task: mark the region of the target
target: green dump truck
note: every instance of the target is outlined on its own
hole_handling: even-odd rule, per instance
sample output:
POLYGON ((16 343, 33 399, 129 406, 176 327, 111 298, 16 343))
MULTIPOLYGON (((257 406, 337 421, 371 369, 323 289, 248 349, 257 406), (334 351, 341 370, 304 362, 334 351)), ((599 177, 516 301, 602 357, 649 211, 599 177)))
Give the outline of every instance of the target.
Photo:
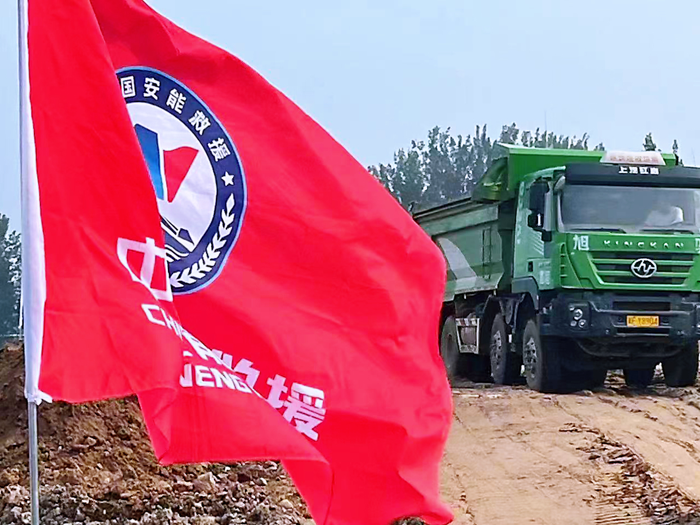
POLYGON ((440 336, 440 350, 449 376, 464 375, 478 381, 491 376, 497 384, 518 383, 523 373, 530 387, 547 393, 601 385, 609 369, 623 369, 628 385, 647 386, 653 379, 656 366, 661 363, 668 386, 687 386, 695 383, 698 370, 698 340, 700 336, 700 169, 680 166, 676 156, 654 152, 631 153, 527 148, 499 144, 495 161, 477 185, 472 197, 415 213, 415 219, 440 247, 449 265, 440 336))

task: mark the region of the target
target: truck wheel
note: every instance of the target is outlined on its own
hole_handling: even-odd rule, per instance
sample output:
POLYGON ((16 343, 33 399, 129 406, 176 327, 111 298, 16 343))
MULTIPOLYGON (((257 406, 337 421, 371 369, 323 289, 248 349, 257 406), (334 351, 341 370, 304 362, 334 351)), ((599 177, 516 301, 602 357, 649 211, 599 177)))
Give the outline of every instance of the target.
POLYGON ((655 374, 655 367, 651 368, 637 369, 624 369, 623 371, 626 385, 630 387, 645 388, 649 386, 652 382, 655 374))
POLYGON ((586 388, 592 389, 597 388, 603 386, 607 377, 607 369, 603 369, 601 370, 591 370, 586 372, 586 388))
POLYGON ((498 313, 494 318, 492 323, 489 347, 491 370, 491 374, 496 384, 511 385, 517 382, 520 376, 521 370, 521 361, 520 356, 509 349, 507 328, 502 314, 498 313))
POLYGON ((554 393, 560 390, 562 374, 559 352, 558 341, 552 337, 543 341, 540 335, 538 325, 535 319, 529 319, 526 324, 523 335, 522 352, 527 383, 530 388, 544 393, 554 393))
POLYGON ((448 377, 451 381, 458 377, 463 367, 463 362, 462 355, 459 350, 458 341, 457 327, 453 316, 448 317, 443 325, 440 342, 440 352, 448 377))
POLYGON ((683 349, 676 355, 663 361, 662 364, 666 385, 673 387, 685 387, 694 385, 696 383, 698 371, 698 343, 694 342, 683 347, 683 349))

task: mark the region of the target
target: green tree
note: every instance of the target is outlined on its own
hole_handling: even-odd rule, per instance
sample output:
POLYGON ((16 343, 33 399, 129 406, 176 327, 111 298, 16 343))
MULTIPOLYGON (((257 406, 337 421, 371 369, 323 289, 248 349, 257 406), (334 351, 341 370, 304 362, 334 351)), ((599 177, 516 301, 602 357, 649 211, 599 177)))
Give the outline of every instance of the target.
MULTIPOLYGON (((423 207, 453 200, 469 195, 478 181, 483 175, 493 159, 495 141, 490 138, 485 125, 475 127, 474 135, 452 135, 450 128, 443 130, 437 127, 430 130, 426 141, 413 141, 408 150, 400 149, 394 155, 393 163, 370 166, 369 170, 397 199, 404 207, 409 208, 413 205, 423 207)), ((533 147, 575 149, 588 149, 589 135, 584 133, 580 138, 557 135, 553 132, 521 131, 515 122, 502 127, 498 142, 533 147)), ((601 142, 595 149, 600 150, 605 149, 601 142)))
POLYGON ((0 335, 4 335, 17 333, 18 329, 19 304, 21 269, 21 245, 19 233, 9 230, 9 218, 0 213, 0 335))
POLYGON ((404 207, 408 207, 411 203, 419 201, 425 190, 427 183, 425 175, 421 166, 424 143, 413 141, 408 150, 400 149, 394 154, 394 164, 380 164, 369 168, 370 172, 390 191, 404 207))

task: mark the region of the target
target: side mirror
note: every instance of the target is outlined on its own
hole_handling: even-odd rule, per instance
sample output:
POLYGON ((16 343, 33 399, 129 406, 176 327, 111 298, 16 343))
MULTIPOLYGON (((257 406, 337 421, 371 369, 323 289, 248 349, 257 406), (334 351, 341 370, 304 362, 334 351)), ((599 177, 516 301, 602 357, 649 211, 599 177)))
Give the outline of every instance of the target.
POLYGON ((531 212, 528 218, 528 226, 534 230, 541 232, 543 241, 547 242, 552 240, 552 233, 545 230, 546 195, 549 191, 549 187, 546 181, 537 181, 530 187, 529 202, 528 208, 531 212))
POLYGON ((549 190, 548 184, 544 181, 537 181, 531 186, 530 191, 529 209, 534 213, 544 214, 546 198, 546 194, 549 190))

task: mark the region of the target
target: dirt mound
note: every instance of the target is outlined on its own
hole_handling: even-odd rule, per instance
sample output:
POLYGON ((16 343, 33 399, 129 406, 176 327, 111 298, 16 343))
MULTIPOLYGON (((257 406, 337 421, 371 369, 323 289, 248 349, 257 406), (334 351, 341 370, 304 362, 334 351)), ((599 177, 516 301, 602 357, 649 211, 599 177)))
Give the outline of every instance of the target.
MULTIPOLYGON (((82 405, 55 403, 41 406, 39 416, 39 447, 42 523, 48 525, 70 522, 158 525, 174 523, 209 524, 238 524, 251 523, 287 525, 309 523, 306 508, 283 469, 275 462, 226 465, 217 464, 162 467, 155 460, 135 398, 82 405)), ((14 345, 0 351, 0 524, 28 523, 27 417, 23 389, 23 353, 21 347, 14 345)))

